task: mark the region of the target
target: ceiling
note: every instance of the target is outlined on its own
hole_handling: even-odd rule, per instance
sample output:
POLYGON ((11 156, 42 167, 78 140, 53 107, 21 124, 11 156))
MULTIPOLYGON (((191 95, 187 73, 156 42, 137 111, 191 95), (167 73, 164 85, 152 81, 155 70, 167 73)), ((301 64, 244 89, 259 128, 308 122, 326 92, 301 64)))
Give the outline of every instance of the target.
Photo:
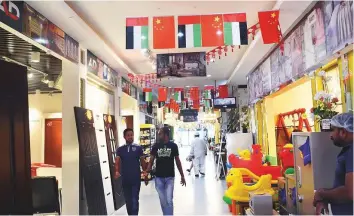
MULTIPOLYGON (((28 3, 37 10, 61 28, 80 43, 83 47, 87 48, 117 71, 121 72, 122 76, 127 77, 128 73, 142 74, 155 72, 150 62, 140 50, 125 50, 125 17, 133 17, 148 16, 151 20, 153 16, 209 14, 247 12, 247 17, 248 27, 254 24, 258 21, 257 12, 262 10, 281 9, 280 23, 282 30, 285 33, 309 6, 312 1, 295 1, 279 0, 277 1, 64 1, 32 1, 28 3)), ((263 45, 259 32, 254 40, 249 40, 249 46, 242 46, 240 50, 237 49, 213 63, 209 64, 206 71, 211 77, 195 78, 171 78, 162 80, 163 85, 175 87, 213 85, 216 79, 220 83, 228 82, 234 85, 241 85, 247 83, 246 76, 262 59, 272 48, 272 45, 263 45)), ((157 53, 189 52, 194 51, 209 51, 213 47, 207 48, 156 50, 152 50, 153 56, 157 53)), ((150 27, 150 41, 152 38, 152 31, 150 27)))
POLYGON ((48 87, 48 84, 41 82, 45 76, 45 80, 49 80, 56 81, 59 77, 61 73, 62 69, 62 62, 58 59, 51 55, 49 55, 38 48, 20 38, 5 30, 0 27, 0 59, 27 66, 29 76, 28 79, 28 87, 29 93, 34 93, 37 89, 43 92, 51 92, 53 93, 60 92, 60 90, 53 88, 48 87), (40 52, 40 60, 38 63, 34 62, 31 62, 31 52, 40 52))

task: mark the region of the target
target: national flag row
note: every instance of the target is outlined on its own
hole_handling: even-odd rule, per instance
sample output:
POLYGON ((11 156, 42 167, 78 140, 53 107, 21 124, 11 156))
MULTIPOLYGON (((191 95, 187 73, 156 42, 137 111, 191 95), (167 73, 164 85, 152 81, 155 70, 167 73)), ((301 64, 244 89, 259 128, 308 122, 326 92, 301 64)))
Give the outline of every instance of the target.
MULTIPOLYGON (((177 104, 180 108, 184 109, 190 107, 196 108, 200 107, 200 100, 202 100, 203 107, 208 108, 212 108, 212 99, 216 98, 216 97, 220 98, 224 98, 228 97, 228 85, 219 85, 216 91, 214 86, 206 86, 200 95, 199 87, 192 87, 186 91, 184 88, 175 88, 171 89, 166 87, 162 87, 158 88, 158 101, 159 107, 163 106, 169 101, 171 105, 171 101, 177 104)), ((144 88, 143 93, 144 101, 148 102, 152 102, 152 88, 144 88)))
MULTIPOLYGON (((176 35, 177 37, 178 48, 211 47, 229 45, 248 45, 248 30, 246 13, 233 13, 231 14, 197 15, 193 16, 177 16, 177 30, 176 32, 175 20, 174 16, 153 17, 152 21, 153 33, 153 49, 165 49, 176 48, 176 35)), ((126 49, 149 49, 149 17, 138 17, 136 18, 126 18, 126 49)), ((265 44, 276 43, 280 41, 281 32, 279 22, 279 10, 275 11, 266 11, 258 13, 259 21, 263 39, 265 44)))

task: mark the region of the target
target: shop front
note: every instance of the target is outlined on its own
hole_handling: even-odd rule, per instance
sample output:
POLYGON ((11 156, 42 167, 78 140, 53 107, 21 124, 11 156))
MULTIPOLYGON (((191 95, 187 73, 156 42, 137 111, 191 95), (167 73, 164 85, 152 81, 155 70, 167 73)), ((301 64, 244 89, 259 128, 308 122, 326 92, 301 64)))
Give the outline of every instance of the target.
POLYGON ((2 115, 0 119, 2 131, 9 131, 0 135, 0 139, 3 140, 1 152, 4 161, 13 161, 13 163, 4 163, 1 175, 4 180, 0 187, 2 197, 1 214, 30 214, 44 212, 44 204, 41 200, 54 200, 58 201, 50 203, 52 212, 61 213, 64 201, 68 200, 67 193, 71 188, 64 185, 71 181, 70 177, 64 178, 68 170, 73 167, 71 161, 69 169, 68 162, 72 153, 68 154, 67 149, 78 143, 72 139, 77 132, 71 130, 75 124, 74 120, 73 107, 79 105, 79 43, 72 38, 53 23, 24 2, 12 2, 3 2, 0 12, 0 65, 2 87, 0 91, 5 102, 0 104, 2 115), (13 19, 15 15, 19 19, 13 19), (45 191, 49 193, 40 193, 45 191))

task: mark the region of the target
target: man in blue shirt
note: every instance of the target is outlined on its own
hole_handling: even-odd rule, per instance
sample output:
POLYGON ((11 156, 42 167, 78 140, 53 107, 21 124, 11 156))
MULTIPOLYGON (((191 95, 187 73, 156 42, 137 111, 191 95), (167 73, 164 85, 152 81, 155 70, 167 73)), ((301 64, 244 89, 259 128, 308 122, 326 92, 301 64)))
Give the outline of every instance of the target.
POLYGON ((328 204, 331 204, 331 208, 333 215, 353 215, 353 113, 343 113, 337 115, 332 118, 331 123, 332 130, 331 137, 333 141, 334 145, 342 148, 342 150, 337 157, 337 164, 335 172, 335 178, 333 188, 329 189, 320 189, 316 191, 314 198, 314 203, 313 203, 316 208, 316 214, 319 215, 324 210, 328 213, 328 204))
POLYGON ((132 129, 128 128, 123 131, 123 134, 127 144, 122 146, 117 149, 117 154, 115 166, 116 169, 115 174, 115 178, 122 176, 122 183, 123 189, 126 205, 128 215, 138 215, 139 209, 139 197, 141 182, 141 166, 144 171, 146 167, 144 159, 143 150, 141 146, 133 143, 134 139, 134 133, 132 129))

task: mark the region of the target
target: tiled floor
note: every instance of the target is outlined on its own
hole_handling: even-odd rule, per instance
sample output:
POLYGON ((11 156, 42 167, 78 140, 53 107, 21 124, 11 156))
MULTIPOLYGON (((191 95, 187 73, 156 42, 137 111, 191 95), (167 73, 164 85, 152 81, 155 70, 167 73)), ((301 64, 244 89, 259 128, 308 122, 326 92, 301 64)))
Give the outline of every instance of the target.
MULTIPOLYGON (((225 181, 217 181, 215 178, 215 168, 212 155, 208 154, 206 161, 206 176, 203 178, 195 178, 192 171, 192 175, 188 175, 185 170, 190 167, 190 163, 185 160, 189 152, 189 147, 180 148, 180 156, 185 174, 187 183, 187 187, 183 187, 179 184, 180 180, 180 177, 176 168, 176 178, 174 194, 174 209, 175 215, 230 215, 227 205, 223 202, 222 198, 226 185, 225 181)), ((148 186, 142 185, 140 195, 140 206, 139 215, 162 215, 158 196, 152 180, 148 186)), ((126 215, 126 208, 124 206, 115 213, 117 215, 126 215)))

